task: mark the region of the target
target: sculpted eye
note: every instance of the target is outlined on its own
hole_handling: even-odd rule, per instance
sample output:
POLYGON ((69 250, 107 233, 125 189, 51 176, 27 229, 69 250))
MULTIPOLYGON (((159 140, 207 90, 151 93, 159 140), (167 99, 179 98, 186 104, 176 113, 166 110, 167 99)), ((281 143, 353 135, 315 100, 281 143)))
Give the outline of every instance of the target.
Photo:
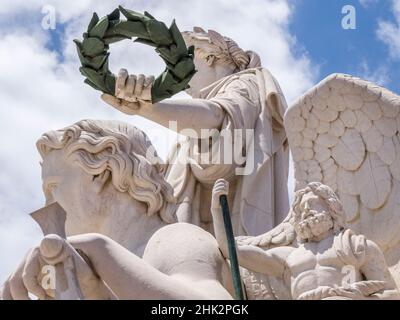
POLYGON ((59 177, 48 177, 44 180, 43 185, 43 191, 46 197, 46 198, 52 196, 52 194, 56 189, 58 186, 60 182, 60 181, 59 177))
POLYGON ((46 201, 46 205, 47 205, 54 202, 54 198, 53 194, 57 187, 57 185, 55 184, 49 184, 44 187, 44 193, 46 201))
POLYGON ((57 184, 53 183, 49 185, 48 186, 47 188, 49 192, 53 192, 57 187, 57 184))

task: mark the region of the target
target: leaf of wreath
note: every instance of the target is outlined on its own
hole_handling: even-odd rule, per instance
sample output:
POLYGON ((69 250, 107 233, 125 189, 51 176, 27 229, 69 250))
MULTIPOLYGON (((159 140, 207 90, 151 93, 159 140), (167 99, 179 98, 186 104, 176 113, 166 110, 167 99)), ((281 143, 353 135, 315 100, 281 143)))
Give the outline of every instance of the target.
POLYGON ((194 56, 194 46, 187 48, 182 36, 174 20, 168 29, 164 23, 157 20, 147 12, 143 14, 120 7, 101 19, 94 13, 87 30, 83 35, 83 41, 75 40, 78 54, 81 64, 80 73, 87 78, 83 81, 95 89, 115 96, 115 87, 116 77, 109 69, 109 45, 122 40, 135 38, 135 42, 153 46, 166 65, 165 69, 154 81, 152 85, 152 103, 166 99, 187 88, 190 80, 195 73, 194 56), (124 15, 127 20, 120 20, 120 12, 124 15))

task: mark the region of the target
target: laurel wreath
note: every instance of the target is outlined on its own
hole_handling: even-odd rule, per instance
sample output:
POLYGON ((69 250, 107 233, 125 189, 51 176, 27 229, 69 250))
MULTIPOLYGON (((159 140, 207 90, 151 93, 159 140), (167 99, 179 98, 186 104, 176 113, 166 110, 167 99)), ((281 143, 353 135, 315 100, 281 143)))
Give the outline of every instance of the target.
POLYGON ((187 48, 174 19, 169 29, 164 23, 157 20, 147 12, 143 14, 119 7, 110 14, 100 19, 96 13, 94 13, 87 30, 83 35, 83 41, 74 40, 82 66, 79 69, 82 75, 86 77, 84 82, 96 89, 108 94, 115 95, 116 76, 109 69, 109 45, 122 40, 136 38, 134 41, 155 47, 155 50, 164 61, 166 65, 165 69, 154 81, 151 89, 152 103, 166 99, 187 88, 190 80, 195 73, 194 56, 194 46, 187 48), (120 20, 120 12, 124 15, 127 20, 120 20))

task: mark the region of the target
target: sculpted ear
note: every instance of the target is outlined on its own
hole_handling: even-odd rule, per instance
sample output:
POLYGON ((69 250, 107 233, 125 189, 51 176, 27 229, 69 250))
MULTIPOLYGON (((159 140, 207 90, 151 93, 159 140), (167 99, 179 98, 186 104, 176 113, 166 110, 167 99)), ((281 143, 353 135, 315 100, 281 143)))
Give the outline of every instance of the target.
POLYGON ((213 55, 210 55, 206 57, 206 62, 208 66, 212 66, 214 63, 216 59, 217 58, 213 55))
POLYGON ((93 181, 94 187, 97 193, 100 193, 103 189, 111 177, 111 173, 109 170, 105 170, 105 171, 98 175, 93 176, 93 181))

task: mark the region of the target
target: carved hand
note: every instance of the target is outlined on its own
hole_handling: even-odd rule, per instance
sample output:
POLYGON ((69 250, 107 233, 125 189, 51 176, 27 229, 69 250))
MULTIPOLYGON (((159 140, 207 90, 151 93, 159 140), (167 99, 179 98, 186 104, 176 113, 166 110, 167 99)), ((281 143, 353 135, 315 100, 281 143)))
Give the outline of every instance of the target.
POLYGON ((102 99, 107 103, 124 113, 130 115, 136 115, 142 104, 152 104, 151 90, 154 79, 154 76, 134 75, 129 75, 127 69, 120 69, 116 82, 115 96, 107 94, 102 94, 102 99))
POLYGON ((238 246, 242 246, 247 245, 256 246, 264 248, 270 248, 282 246, 291 246, 295 238, 295 233, 293 225, 289 222, 284 221, 280 224, 270 231, 266 233, 256 237, 248 236, 237 237, 237 242, 238 246))
POLYGON ((220 201, 219 203, 220 196, 225 195, 227 196, 229 193, 229 184, 226 180, 222 179, 220 179, 215 182, 212 192, 212 197, 211 206, 212 210, 215 209, 219 210, 220 208, 220 201))
POLYGON ((3 285, 0 291, 0 300, 30 300, 28 293, 30 293, 42 300, 54 299, 55 295, 55 291, 51 284, 57 281, 53 278, 57 273, 51 271, 51 266, 57 267, 69 257, 73 258, 80 288, 85 299, 100 299, 109 298, 109 292, 106 288, 101 280, 96 276, 91 268, 87 265, 79 254, 75 250, 71 250, 71 245, 60 237, 53 235, 48 235, 41 244, 31 249, 19 265, 16 270, 6 281, 3 285), (58 251, 56 258, 47 258, 52 255, 58 251))
POLYGON ((366 298, 362 291, 354 285, 346 285, 348 286, 338 287, 333 289, 334 296, 346 298, 353 300, 363 300, 366 298))

